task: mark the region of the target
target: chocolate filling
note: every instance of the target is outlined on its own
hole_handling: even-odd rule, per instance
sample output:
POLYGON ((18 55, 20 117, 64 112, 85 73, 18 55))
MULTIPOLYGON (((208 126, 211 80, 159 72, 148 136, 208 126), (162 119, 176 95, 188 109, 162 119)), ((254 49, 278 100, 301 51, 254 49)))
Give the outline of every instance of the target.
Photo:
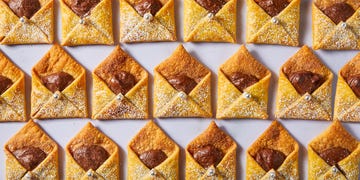
POLYGON ((86 171, 90 169, 95 170, 99 168, 109 157, 109 153, 102 147, 98 145, 84 145, 79 147, 72 152, 72 155, 76 162, 86 171))
POLYGON ((230 81, 234 84, 236 88, 240 90, 242 92, 248 87, 254 84, 259 81, 255 76, 241 73, 242 72, 235 72, 229 77, 230 81))
POLYGON ((167 155, 162 151, 160 150, 149 150, 139 155, 140 160, 150 169, 152 169, 159 165, 160 164, 167 159, 167 155))
POLYGON ((46 87, 51 91, 54 93, 54 92, 58 91, 62 91, 69 85, 74 81, 74 79, 70 74, 63 72, 57 72, 59 73, 55 73, 44 76, 41 77, 41 80, 45 87, 46 87))
POLYGON ((47 156, 46 153, 39 148, 31 146, 27 146, 20 149, 18 149, 13 152, 12 153, 23 167, 29 171, 30 171, 37 167, 46 157, 47 156))
POLYGON ((302 95, 306 93, 310 93, 310 94, 314 91, 319 87, 321 86, 324 81, 324 78, 319 74, 313 73, 309 71, 303 71, 305 70, 292 73, 291 73, 288 78, 293 85, 297 92, 302 95))
POLYGON ((179 91, 182 91, 188 94, 192 91, 192 89, 196 87, 197 84, 196 81, 189 77, 185 75, 177 75, 179 76, 174 76, 168 79, 168 81, 173 87, 179 91))
POLYGON ((161 9, 162 5, 160 1, 158 0, 143 0, 134 4, 134 9, 142 16, 147 13, 151 13, 153 16, 161 9))
POLYGON ((195 0, 196 2, 211 13, 216 14, 223 6, 224 5, 225 5, 227 1, 223 0, 195 0))
MULTIPOLYGON (((89 15, 91 10, 101 1, 99 0, 70 0, 68 5, 69 5, 72 10, 79 16, 82 17, 87 16, 89 15)), ((111 12, 111 9, 110 10, 111 12)))
POLYGON ((255 0, 256 3, 269 15, 273 17, 277 15, 290 4, 289 3, 287 0, 255 0))
POLYGON ((205 168, 207 168, 211 166, 215 166, 219 164, 222 159, 224 155, 222 151, 212 145, 206 145, 195 149, 194 153, 193 151, 193 156, 196 161, 202 166, 205 168))
POLYGON ((343 2, 341 3, 336 3, 331 6, 322 9, 323 13, 326 15, 336 24, 340 23, 342 21, 344 22, 349 18, 355 13, 355 10, 348 4, 343 2))
POLYGON ((351 152, 347 149, 339 147, 333 147, 320 152, 319 155, 320 157, 326 161, 326 163, 330 165, 331 166, 335 165, 340 161, 348 156, 351 152))
POLYGON ((347 82, 350 87, 356 95, 356 96, 360 98, 360 74, 356 74, 358 75, 354 75, 347 78, 347 82))
POLYGON ((14 82, 10 81, 12 80, 4 76, 0 75, 0 95, 4 93, 7 89, 11 87, 13 83, 14 82))
POLYGON ((267 148, 263 148, 256 152, 254 159, 265 171, 268 171, 272 169, 277 170, 282 164, 286 158, 285 154, 280 151, 275 150, 267 148))
POLYGON ((124 95, 136 85, 136 81, 135 77, 131 74, 127 72, 123 71, 120 71, 119 73, 110 78, 110 79, 107 83, 109 88, 116 94, 118 94, 120 93, 124 95))
POLYGON ((29 19, 41 8, 40 2, 37 0, 10 0, 8 3, 9 8, 19 17, 23 17, 24 16, 29 19))

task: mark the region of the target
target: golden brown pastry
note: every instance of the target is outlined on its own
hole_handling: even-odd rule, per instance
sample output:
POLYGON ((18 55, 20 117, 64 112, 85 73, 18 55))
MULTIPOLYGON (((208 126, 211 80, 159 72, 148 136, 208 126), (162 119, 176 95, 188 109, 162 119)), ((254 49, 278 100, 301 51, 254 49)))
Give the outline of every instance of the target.
POLYGON ((88 113, 87 102, 85 69, 80 65, 56 43, 39 62, 33 67, 32 72, 31 110, 31 117, 36 119, 57 118, 63 118, 86 117, 88 113))
POLYGON ((312 27, 313 49, 360 49, 360 33, 358 30, 360 27, 360 1, 356 0, 314 0, 312 4, 312 27))
POLYGON ((349 180, 355 180, 359 179, 360 148, 360 142, 353 137, 341 124, 339 121, 335 120, 325 131, 310 142, 308 146, 308 178, 312 180, 315 179, 326 179, 349 180))
POLYGON ((117 46, 109 56, 100 64, 95 69, 92 74, 93 78, 93 92, 92 119, 143 119, 148 118, 148 73, 132 58, 127 54, 118 46, 117 46))
POLYGON ((227 42, 236 43, 236 8, 237 0, 184 0, 184 41, 187 42, 193 41, 197 42, 201 41, 212 42, 227 42))
POLYGON ((268 102, 268 89, 270 81, 271 73, 268 69, 256 60, 248 51, 245 46, 241 46, 239 50, 228 60, 220 66, 218 73, 217 110, 216 118, 226 119, 227 118, 249 118, 266 119, 268 116, 267 108, 268 102))
POLYGON ((154 117, 212 117, 211 106, 211 72, 187 52, 182 45, 179 45, 170 57, 154 68, 154 117))
POLYGON ((248 148, 247 153, 246 176, 246 180, 255 180, 262 179, 260 180, 275 179, 291 179, 298 180, 299 178, 298 160, 299 146, 298 144, 288 132, 278 121, 274 120, 271 124, 259 138, 248 148))
POLYGON ((179 179, 179 161, 178 163, 179 157, 180 149, 153 121, 149 121, 137 134, 130 142, 127 147, 128 153, 128 164, 127 179, 130 180, 146 179, 147 180, 153 179, 166 180, 164 179, 174 180, 179 179))
POLYGON ((332 111, 331 106, 331 84, 333 79, 333 75, 329 69, 324 65, 321 62, 312 51, 306 46, 304 46, 281 67, 280 71, 276 103, 276 111, 275 115, 277 118, 292 119, 328 120, 330 120, 332 111))
POLYGON ((10 180, 23 179, 21 180, 34 179, 52 179, 56 180, 59 179, 58 166, 58 146, 36 123, 29 119, 29 122, 19 131, 5 144, 4 149, 6 157, 6 179, 10 180))
POLYGON ((228 135, 219 128, 213 120, 207 129, 198 136, 187 145, 186 150, 186 175, 185 179, 189 180, 196 179, 231 179, 236 180, 236 150, 237 146, 234 140, 228 135))

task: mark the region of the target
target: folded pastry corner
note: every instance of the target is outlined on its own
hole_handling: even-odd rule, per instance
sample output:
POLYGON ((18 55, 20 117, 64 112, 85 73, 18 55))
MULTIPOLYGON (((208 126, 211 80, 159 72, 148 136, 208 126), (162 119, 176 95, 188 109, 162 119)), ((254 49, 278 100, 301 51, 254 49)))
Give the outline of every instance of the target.
POLYGON ((294 119, 326 120, 330 120, 332 112, 331 105, 331 85, 333 78, 332 72, 323 64, 321 62, 308 46, 303 46, 300 50, 287 61, 280 69, 276 102, 276 111, 275 115, 277 118, 294 119))
POLYGON ((159 179, 163 180, 168 179, 174 179, 174 180, 179 178, 179 156, 180 150, 176 143, 171 140, 153 121, 149 121, 132 139, 129 143, 127 148, 128 152, 128 165, 127 178, 128 180, 149 179, 159 179))
POLYGON ((223 64, 220 67, 218 71, 218 88, 217 109, 216 118, 224 119, 231 118, 251 118, 264 119, 268 118, 268 89, 271 76, 271 72, 251 55, 244 45, 234 54, 234 55, 223 64))
POLYGON ((246 169, 246 179, 250 180, 263 179, 294 179, 298 180, 299 178, 298 160, 299 146, 297 142, 281 124, 281 123, 276 120, 274 120, 271 124, 265 131, 248 149, 246 153, 246 162, 247 160, 246 169))
POLYGON ((212 117, 211 106, 211 71, 204 66, 188 53, 182 45, 179 45, 172 55, 160 64, 154 68, 154 117, 212 117))

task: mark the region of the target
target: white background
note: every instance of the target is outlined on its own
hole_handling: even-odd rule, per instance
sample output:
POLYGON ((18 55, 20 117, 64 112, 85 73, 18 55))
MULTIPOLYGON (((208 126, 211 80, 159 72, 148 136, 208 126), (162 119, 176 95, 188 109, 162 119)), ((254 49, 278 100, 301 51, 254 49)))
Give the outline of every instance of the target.
MULTIPOLYGON (((238 179, 245 179, 245 151, 251 144, 270 124, 274 118, 275 100, 279 68, 288 58, 298 51, 300 47, 292 47, 269 45, 254 45, 250 44, 246 46, 252 54, 256 58, 271 70, 272 74, 269 92, 269 104, 270 120, 253 120, 249 119, 233 120, 217 120, 216 123, 238 143, 237 163, 238 179)), ((131 138, 144 126, 147 120, 124 120, 98 121, 87 119, 58 119, 56 120, 42 120, 38 122, 41 126, 61 147, 59 154, 61 179, 64 179, 65 154, 63 150, 68 141, 84 126, 86 122, 90 121, 119 145, 120 149, 121 180, 126 178, 126 147, 131 138)), ((245 21, 246 7, 245 0, 238 0, 238 33, 238 44, 220 43, 183 43, 186 49, 201 62, 211 69, 213 76, 212 81, 213 111, 215 115, 216 97, 217 71, 220 64, 224 63, 245 41, 245 21)), ((155 66, 172 54, 173 51, 183 40, 182 28, 183 0, 175 0, 176 17, 178 36, 178 42, 125 44, 120 45, 152 75, 155 66)), ((180 178, 184 179, 185 152, 184 147, 201 132, 206 129, 212 119, 180 118, 182 119, 156 119, 157 124, 181 147, 180 166, 180 178)), ((307 179, 307 144, 316 136, 328 127, 331 122, 323 121, 297 120, 282 120, 281 122, 300 144, 299 164, 301 179, 307 179)), ((50 49, 51 45, 20 45, 18 46, 0 46, 1 50, 26 73, 27 107, 30 112, 31 67, 50 49)), ((89 96, 89 101, 91 105, 90 93, 92 88, 91 71, 113 50, 114 46, 83 46, 81 47, 65 48, 76 60, 87 69, 87 81, 89 96)), ((334 95, 338 71, 345 63, 356 55, 359 51, 316 51, 317 56, 334 72, 333 91, 334 95)), ((301 44, 311 45, 311 7, 310 0, 303 0, 301 4, 301 44)), ((25 123, 0 123, 0 145, 4 145, 8 139, 16 133, 25 123)), ((117 0, 113 0, 114 31, 116 42, 119 38, 119 4, 117 0)), ((360 139, 360 123, 346 123, 344 126, 356 137, 360 139)), ((59 42, 61 30, 59 0, 56 1, 57 32, 57 42, 59 42)), ((5 178, 5 159, 3 151, 0 151, 0 179, 5 178)), ((152 87, 153 77, 150 75, 150 90, 152 87)), ((149 93, 151 99, 152 89, 149 93)), ((152 102, 150 108, 152 114, 152 102)))

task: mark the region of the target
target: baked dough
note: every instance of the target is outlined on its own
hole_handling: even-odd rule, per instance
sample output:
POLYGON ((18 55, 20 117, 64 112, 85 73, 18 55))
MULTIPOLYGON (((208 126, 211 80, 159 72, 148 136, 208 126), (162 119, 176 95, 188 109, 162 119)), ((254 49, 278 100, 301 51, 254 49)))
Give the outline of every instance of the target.
POLYGON ((93 98, 92 119, 143 119, 148 118, 148 73, 132 58, 121 49, 118 45, 109 56, 100 64, 95 68, 92 74, 93 78, 93 98), (103 78, 107 78, 118 73, 120 71, 125 71, 135 76, 137 83, 132 89, 125 94, 116 94, 111 90, 103 79, 103 78))
POLYGON ((316 51, 316 49, 360 49, 360 31, 357 30, 360 28, 360 2, 357 0, 314 0, 312 4, 312 31, 313 47, 316 51), (336 24, 326 15, 321 11, 317 5, 325 7, 336 2, 346 2, 354 8, 355 12, 346 22, 341 22, 336 24))
POLYGON ((9 60, 4 54, 0 52, 0 75, 4 76, 12 80, 13 83, 11 87, 7 89, 4 93, 0 94, 0 121, 27 121, 26 117, 25 90, 25 77, 24 73, 9 60))
POLYGON ((215 14, 211 13, 199 4, 194 0, 184 0, 184 41, 187 42, 193 41, 197 42, 201 41, 210 42, 227 42, 236 43, 236 8, 237 0, 227 0, 226 4, 215 14))
POLYGON ((276 44, 292 46, 299 46, 299 33, 300 11, 300 0, 287 0, 291 3, 277 15, 273 17, 269 15, 253 0, 246 0, 248 8, 247 14, 246 31, 246 43, 272 44, 276 44))
POLYGON ((80 180, 97 179, 101 180, 110 179, 118 180, 120 175, 119 162, 119 151, 118 147, 115 142, 114 142, 95 127, 89 122, 88 122, 80 132, 67 144, 65 149, 66 155, 66 180, 80 180), (100 146, 106 150, 109 154, 108 159, 101 165, 96 170, 90 169, 86 172, 76 161, 73 157, 71 153, 74 149, 85 145, 96 145, 100 146))
POLYGON ((29 122, 19 131, 5 144, 4 149, 6 157, 6 179, 10 180, 19 179, 45 179, 43 178, 58 180, 59 179, 58 166, 58 146, 36 123, 29 119, 29 122), (32 170, 28 171, 26 168, 21 165, 12 152, 13 152, 24 147, 28 147, 29 146, 35 147, 42 150, 46 154, 46 158, 32 170))
POLYGON ((261 179, 259 180, 278 179, 291 179, 298 180, 299 178, 298 160, 299 146, 298 144, 283 126, 278 121, 274 120, 271 124, 259 138, 248 148, 246 157, 247 161, 246 168, 246 180, 254 180, 261 179), (258 164, 254 158, 256 153, 263 148, 267 148, 279 151, 285 154, 286 158, 278 169, 272 169, 267 172, 258 164))
POLYGON ((324 132, 315 138, 309 143, 308 148, 308 179, 312 180, 319 179, 329 179, 350 180, 354 180, 359 179, 360 148, 360 142, 355 139, 341 124, 339 121, 335 120, 324 132), (346 157, 342 160, 337 163, 337 165, 331 166, 317 154, 322 151, 333 147, 340 147, 348 149, 352 153, 346 157))
POLYGON ((186 51, 182 45, 179 45, 170 57, 154 68, 154 117, 212 117, 211 106, 211 71, 200 63, 186 51), (165 79, 175 75, 180 74, 180 73, 184 74, 193 79, 197 80, 197 86, 188 94, 177 90, 165 79))
POLYGON ((176 41, 176 30, 174 10, 174 0, 160 0, 161 4, 163 5, 161 9, 153 16, 146 18, 146 16, 142 17, 134 8, 133 6, 136 0, 120 0, 120 41, 125 43, 136 42, 142 42, 165 41, 176 41))
POLYGON ((206 130, 189 143, 186 148, 186 162, 185 166, 186 175, 185 179, 190 180, 195 179, 199 179, 203 180, 208 179, 221 179, 236 180, 236 152, 237 146, 234 140, 228 135, 218 127, 214 121, 212 121, 206 130), (211 145, 218 149, 222 151, 224 155, 221 161, 215 166, 213 165, 207 168, 207 169, 202 166, 196 161, 191 153, 192 150, 205 145, 211 145))
POLYGON ((330 120, 332 112, 331 105, 331 91, 332 85, 333 75, 329 69, 324 65, 321 62, 312 51, 307 46, 303 46, 300 50, 287 61, 280 69, 276 102, 276 111, 275 115, 277 118, 296 119, 325 120, 330 120), (325 79, 322 85, 310 94, 306 92, 304 95, 300 95, 296 90, 284 72, 285 67, 290 72, 298 72, 296 71, 304 70, 319 74, 325 79))
POLYGON ((146 179, 147 180, 153 179, 166 180, 174 180, 179 179, 179 157, 180 149, 153 121, 149 121, 137 134, 130 142, 127 147, 128 153, 128 164, 127 179, 130 180, 146 179), (167 158, 163 162, 152 169, 149 169, 140 159, 138 155, 150 150, 161 150, 166 154, 167 158))
POLYGON ((41 7, 33 16, 29 19, 25 17, 19 17, 9 8, 8 4, 9 0, 0 0, 0 44, 34 44, 45 43, 49 44, 54 42, 54 0, 39 0, 41 7))
POLYGON ((217 111, 216 118, 253 118, 264 119, 268 118, 267 105, 268 107, 268 89, 270 81, 271 73, 268 69, 256 60, 249 52, 244 45, 243 45, 230 59, 220 66, 218 73, 218 86, 217 111), (243 93, 238 89, 236 87, 228 78, 232 73, 240 72, 251 75, 255 76, 259 81, 252 85, 246 88, 243 93))
POLYGON ((60 6, 62 14, 61 16, 62 20, 62 45, 65 46, 88 45, 91 44, 101 44, 110 45, 114 44, 113 32, 112 27, 112 5, 111 0, 101 0, 94 8, 90 10, 90 15, 86 16, 82 18, 77 15, 69 8, 68 3, 69 0, 60 0, 60 6))
POLYGON ((64 118, 87 117, 88 115, 87 101, 86 84, 86 73, 84 68, 80 65, 56 43, 32 69, 32 80, 31 103, 31 117, 36 119, 57 118, 64 118), (63 71, 73 76, 75 80, 61 92, 57 91, 53 93, 43 85, 40 76, 58 72, 63 71))

